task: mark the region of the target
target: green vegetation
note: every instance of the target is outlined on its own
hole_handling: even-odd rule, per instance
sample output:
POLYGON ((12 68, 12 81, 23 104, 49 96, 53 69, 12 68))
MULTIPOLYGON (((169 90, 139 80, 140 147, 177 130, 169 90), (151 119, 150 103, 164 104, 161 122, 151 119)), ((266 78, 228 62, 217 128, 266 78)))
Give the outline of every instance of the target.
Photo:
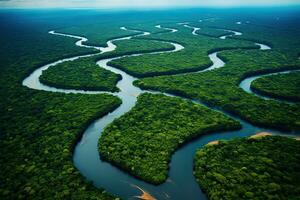
POLYGON ((221 142, 217 145, 207 145, 196 153, 194 164, 194 173, 197 181, 201 187, 207 194, 210 200, 225 199, 259 199, 263 200, 268 199, 299 199, 300 193, 300 142, 294 139, 277 136, 269 136, 259 139, 247 139, 249 138, 235 139, 227 142, 221 142))
POLYGON ((94 59, 88 58, 82 58, 75 61, 70 61, 59 64, 55 66, 50 67, 48 70, 44 71, 40 79, 41 82, 47 85, 57 87, 55 88, 76 89, 80 89, 92 91, 97 91, 95 90, 104 91, 118 91, 118 89, 115 85, 121 78, 121 76, 108 71, 102 68, 95 63, 94 59))
POLYGON ((142 79, 135 82, 135 84, 142 88, 159 90, 177 94, 191 98, 197 99, 213 106, 217 106, 228 112, 239 116, 256 125, 286 130, 300 130, 300 105, 290 105, 275 101, 268 101, 247 93, 238 86, 240 82, 244 77, 262 73, 292 68, 299 68, 299 64, 295 63, 292 59, 286 58, 286 56, 276 51, 242 50, 236 50, 234 51, 224 51, 219 55, 228 62, 225 67, 202 73, 177 76, 166 76, 142 79))
POLYGON ((228 35, 233 34, 226 31, 219 29, 213 28, 203 27, 195 33, 203 35, 207 36, 212 37, 214 37, 218 38, 225 35, 228 35))
POLYGON ((132 32, 131 30, 137 30, 151 32, 152 34, 156 34, 168 32, 167 30, 159 29, 154 26, 163 21, 152 22, 153 18, 150 22, 140 21, 135 17, 134 19, 123 21, 119 21, 119 19, 113 22, 111 18, 107 19, 106 18, 107 24, 102 18, 101 23, 79 25, 58 29, 58 31, 65 33, 71 33, 77 35, 82 35, 89 39, 85 44, 89 45, 105 47, 107 41, 112 39, 134 35, 141 34, 137 32, 132 32), (128 30, 122 30, 119 28, 125 26, 128 30))
MULTIPOLYGON (((262 26, 258 27, 259 31, 257 31, 257 26, 259 25, 254 24, 250 24, 248 25, 244 25, 239 29, 244 33, 241 37, 243 39, 257 41, 267 44, 271 45, 274 49, 279 51, 296 59, 298 58, 300 50, 300 42, 298 38, 300 33, 298 29, 287 30, 283 28, 278 28, 262 26)), ((234 36, 234 37, 238 37, 240 36, 234 36)))
POLYGON ((285 100, 298 101, 300 101, 300 72, 292 72, 294 73, 285 74, 281 74, 264 77, 254 80, 251 85, 251 89, 258 93, 285 100))
POLYGON ((140 39, 130 39, 132 40, 116 41, 117 48, 116 51, 109 52, 91 57, 78 59, 79 60, 65 62, 49 68, 48 70, 44 71, 40 79, 41 82, 47 85, 52 86, 59 88, 72 89, 95 90, 106 91, 113 91, 111 92, 119 91, 115 84, 121 79, 121 75, 116 74, 102 68, 98 65, 96 63, 97 60, 111 57, 116 56, 120 56, 135 53, 145 53, 149 52, 158 51, 170 50, 174 49, 173 45, 168 44, 157 41, 153 41, 140 39))
POLYGON ((130 111, 121 117, 117 119, 104 130, 99 142, 99 148, 102 158, 114 164, 136 176, 146 181, 157 184, 161 183, 167 179, 168 165, 171 158, 171 154, 181 145, 194 138, 200 135, 217 131, 230 130, 240 128, 239 123, 220 113, 212 110, 200 105, 178 98, 161 95, 157 95, 146 93, 138 97, 138 101, 135 107, 130 111))
MULTIPOLYGON (((213 20, 209 20, 199 23, 195 23, 192 25, 199 26, 236 30, 244 34, 240 36, 233 36, 233 38, 258 42, 270 45, 273 49, 292 57, 292 58, 297 59, 299 55, 300 49, 300 42, 298 38, 300 33, 299 28, 298 17, 294 18, 291 11, 291 15, 280 19, 274 19, 274 15, 266 16, 268 15, 262 16, 259 14, 256 16, 247 17, 244 19, 240 18, 241 24, 236 24, 237 20, 238 19, 230 17, 216 18, 213 20)), ((279 14, 282 11, 274 11, 279 14)))
POLYGON ((88 26, 84 25, 80 26, 80 25, 70 27, 66 27, 57 30, 58 32, 75 34, 76 35, 81 35, 89 39, 88 40, 88 41, 83 44, 88 45, 105 47, 107 46, 106 42, 109 40, 116 38, 117 38, 140 34, 138 33, 133 33, 135 32, 121 30, 120 27, 125 23, 118 23, 114 22, 111 27, 106 25, 108 24, 103 23, 89 24, 88 26))
POLYGON ((18 96, 27 100, 12 104, 9 103, 10 99, 1 102, 8 107, 5 108, 7 114, 0 119, 1 129, 0 152, 1 150, 0 160, 2 164, 0 174, 1 179, 0 186, 0 193, 1 199, 26 199, 30 198, 49 199, 62 199, 66 198, 79 199, 89 199, 97 197, 103 199, 112 199, 100 190, 95 189, 91 184, 86 183, 75 167, 72 161, 72 155, 73 149, 85 128, 95 117, 100 117, 119 106, 121 102, 118 98, 107 95, 72 95, 52 94, 31 92, 27 91, 21 91, 18 96))
POLYGON ((233 33, 228 32, 218 28, 212 28, 207 26, 203 26, 202 23, 198 23, 192 22, 188 25, 190 25, 194 27, 198 27, 200 28, 197 32, 196 30, 196 34, 200 35, 204 35, 205 36, 218 38, 225 35, 230 35, 233 33))
POLYGON ((119 68, 137 77, 141 77, 161 75, 166 75, 187 72, 197 71, 206 68, 212 64, 207 55, 207 54, 211 52, 219 49, 246 48, 258 48, 251 42, 244 41, 238 40, 222 40, 214 38, 210 38, 202 35, 196 36, 192 35, 189 29, 182 26, 178 26, 179 31, 175 33, 158 34, 154 35, 150 35, 144 38, 178 42, 186 48, 177 52, 171 53, 167 53, 151 55, 144 55, 136 57, 124 58, 119 59, 111 62, 109 64, 117 68, 119 68))
MULTIPOLYGON (((106 200, 114 198, 101 189, 97 189, 89 183, 85 179, 74 166, 72 159, 73 148, 81 134, 92 119, 99 117, 116 108, 121 103, 118 98, 107 95, 77 95, 35 91, 22 86, 22 81, 28 74, 41 65, 61 58, 94 52, 85 48, 74 47, 75 40, 62 37, 57 37, 47 34, 48 27, 47 22, 36 22, 32 19, 26 22, 26 17, 20 14, 23 21, 14 22, 11 18, 9 22, 0 22, 0 39, 2 47, 0 49, 1 69, 0 78, 0 152, 0 161, 1 165, 0 176, 0 199, 101 199, 106 200)), ((3 20, 1 12, 0 20, 3 20)))
POLYGON ((121 56, 130 54, 139 53, 148 53, 156 51, 162 51, 173 50, 174 46, 170 44, 157 41, 141 39, 138 37, 134 38, 130 39, 132 40, 123 40, 114 42, 117 46, 116 50, 112 52, 109 52, 101 55, 97 57, 97 59, 109 57, 121 56))

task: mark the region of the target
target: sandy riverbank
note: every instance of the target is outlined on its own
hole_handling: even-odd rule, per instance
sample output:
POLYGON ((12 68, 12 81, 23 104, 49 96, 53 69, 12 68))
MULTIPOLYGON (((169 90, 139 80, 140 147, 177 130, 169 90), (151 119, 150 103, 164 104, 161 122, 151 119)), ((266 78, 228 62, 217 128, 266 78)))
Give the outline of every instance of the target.
POLYGON ((260 138, 273 135, 272 133, 266 132, 260 132, 258 133, 257 133, 249 137, 249 138, 254 139, 260 138))
POLYGON ((212 141, 207 144, 208 145, 218 145, 220 143, 217 139, 216 141, 212 141))

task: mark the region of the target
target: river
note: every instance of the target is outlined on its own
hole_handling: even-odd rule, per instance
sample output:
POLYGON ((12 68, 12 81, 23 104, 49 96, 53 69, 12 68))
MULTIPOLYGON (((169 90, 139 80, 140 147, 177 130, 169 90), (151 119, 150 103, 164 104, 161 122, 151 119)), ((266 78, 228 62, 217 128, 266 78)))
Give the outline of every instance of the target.
MULTIPOLYGON (((282 134, 281 132, 262 128, 254 126, 232 115, 225 113, 241 123, 243 128, 237 131, 219 132, 202 136, 195 140, 186 144, 174 153, 170 165, 169 177, 166 182, 158 186, 147 183, 132 176, 107 162, 101 160, 98 149, 98 141, 105 127, 113 121, 132 109, 135 105, 139 95, 145 92, 160 93, 160 92, 142 90, 132 84, 137 78, 130 75, 121 70, 108 65, 109 62, 123 57, 128 57, 144 55, 145 53, 114 57, 107 59, 102 59, 97 62, 99 66, 114 73, 122 75, 122 79, 116 84, 120 91, 115 93, 100 91, 90 91, 66 89, 55 88, 42 84, 39 79, 43 72, 50 67, 67 61, 71 61, 85 57, 93 56, 107 52, 113 51, 118 47, 113 43, 116 41, 129 40, 135 37, 145 36, 151 34, 148 32, 143 32, 135 30, 130 30, 122 26, 121 30, 133 32, 136 35, 114 39, 107 42, 107 47, 96 47, 83 44, 89 39, 79 36, 49 31, 49 34, 78 39, 75 44, 82 47, 93 48, 100 52, 91 54, 63 59, 57 61, 43 66, 37 69, 23 81, 23 85, 32 89, 53 92, 91 94, 96 94, 105 93, 120 97, 123 102, 117 109, 92 123, 89 126, 85 131, 80 142, 76 146, 73 156, 73 160, 76 167, 86 179, 93 182, 94 186, 103 188, 109 192, 124 199, 129 199, 141 192, 136 188, 131 185, 136 185, 145 190, 158 199, 167 199, 178 200, 187 199, 192 200, 207 199, 205 194, 201 190, 193 175, 193 159, 196 150, 211 141, 222 139, 231 139, 237 137, 248 136, 258 132, 267 131, 277 134, 282 134)), ((207 69, 196 72, 200 73, 222 67, 226 64, 218 56, 218 50, 208 55, 213 64, 207 69)), ((175 49, 168 51, 160 51, 145 54, 172 53, 184 49, 182 45, 173 42, 161 41, 173 45, 175 49)), ((249 88, 251 81, 261 76, 257 76, 253 79, 245 79, 240 86, 247 92, 253 93, 249 88)), ((232 34, 223 36, 219 39, 225 39, 234 35, 243 35, 239 32, 230 30, 224 30, 232 34)), ((184 27, 193 29, 192 34, 196 36, 197 32, 200 28, 189 26, 188 23, 181 23, 184 27)), ((175 34, 178 30, 157 25, 156 28, 163 29, 175 34)), ((263 50, 267 50, 271 48, 267 45, 256 43, 263 50)), ((202 104, 199 100, 193 102, 202 104)), ((219 112, 223 111, 213 108, 219 112)), ((165 95, 174 96, 170 94, 165 95)))

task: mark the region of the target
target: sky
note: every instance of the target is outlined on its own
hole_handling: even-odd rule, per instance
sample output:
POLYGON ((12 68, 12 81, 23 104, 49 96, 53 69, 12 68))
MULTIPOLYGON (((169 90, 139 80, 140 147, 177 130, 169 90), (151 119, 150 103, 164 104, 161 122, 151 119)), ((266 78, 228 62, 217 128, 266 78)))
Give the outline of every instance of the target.
POLYGON ((293 5, 300 5, 300 0, 0 0, 0 8, 7 8, 11 7, 16 8, 104 8, 102 9, 111 8, 144 8, 177 7, 229 7, 252 6, 270 6, 293 5))

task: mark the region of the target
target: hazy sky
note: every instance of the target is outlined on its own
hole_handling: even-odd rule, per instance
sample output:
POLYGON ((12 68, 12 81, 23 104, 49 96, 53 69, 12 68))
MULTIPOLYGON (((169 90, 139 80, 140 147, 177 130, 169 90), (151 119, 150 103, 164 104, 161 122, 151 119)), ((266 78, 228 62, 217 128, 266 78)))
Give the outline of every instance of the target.
POLYGON ((51 7, 86 7, 109 8, 126 8, 130 7, 134 8, 145 7, 163 7, 196 6, 219 6, 223 7, 240 6, 263 6, 267 5, 272 6, 297 4, 300 5, 300 0, 0 0, 0 7, 46 7, 44 8, 51 7))

